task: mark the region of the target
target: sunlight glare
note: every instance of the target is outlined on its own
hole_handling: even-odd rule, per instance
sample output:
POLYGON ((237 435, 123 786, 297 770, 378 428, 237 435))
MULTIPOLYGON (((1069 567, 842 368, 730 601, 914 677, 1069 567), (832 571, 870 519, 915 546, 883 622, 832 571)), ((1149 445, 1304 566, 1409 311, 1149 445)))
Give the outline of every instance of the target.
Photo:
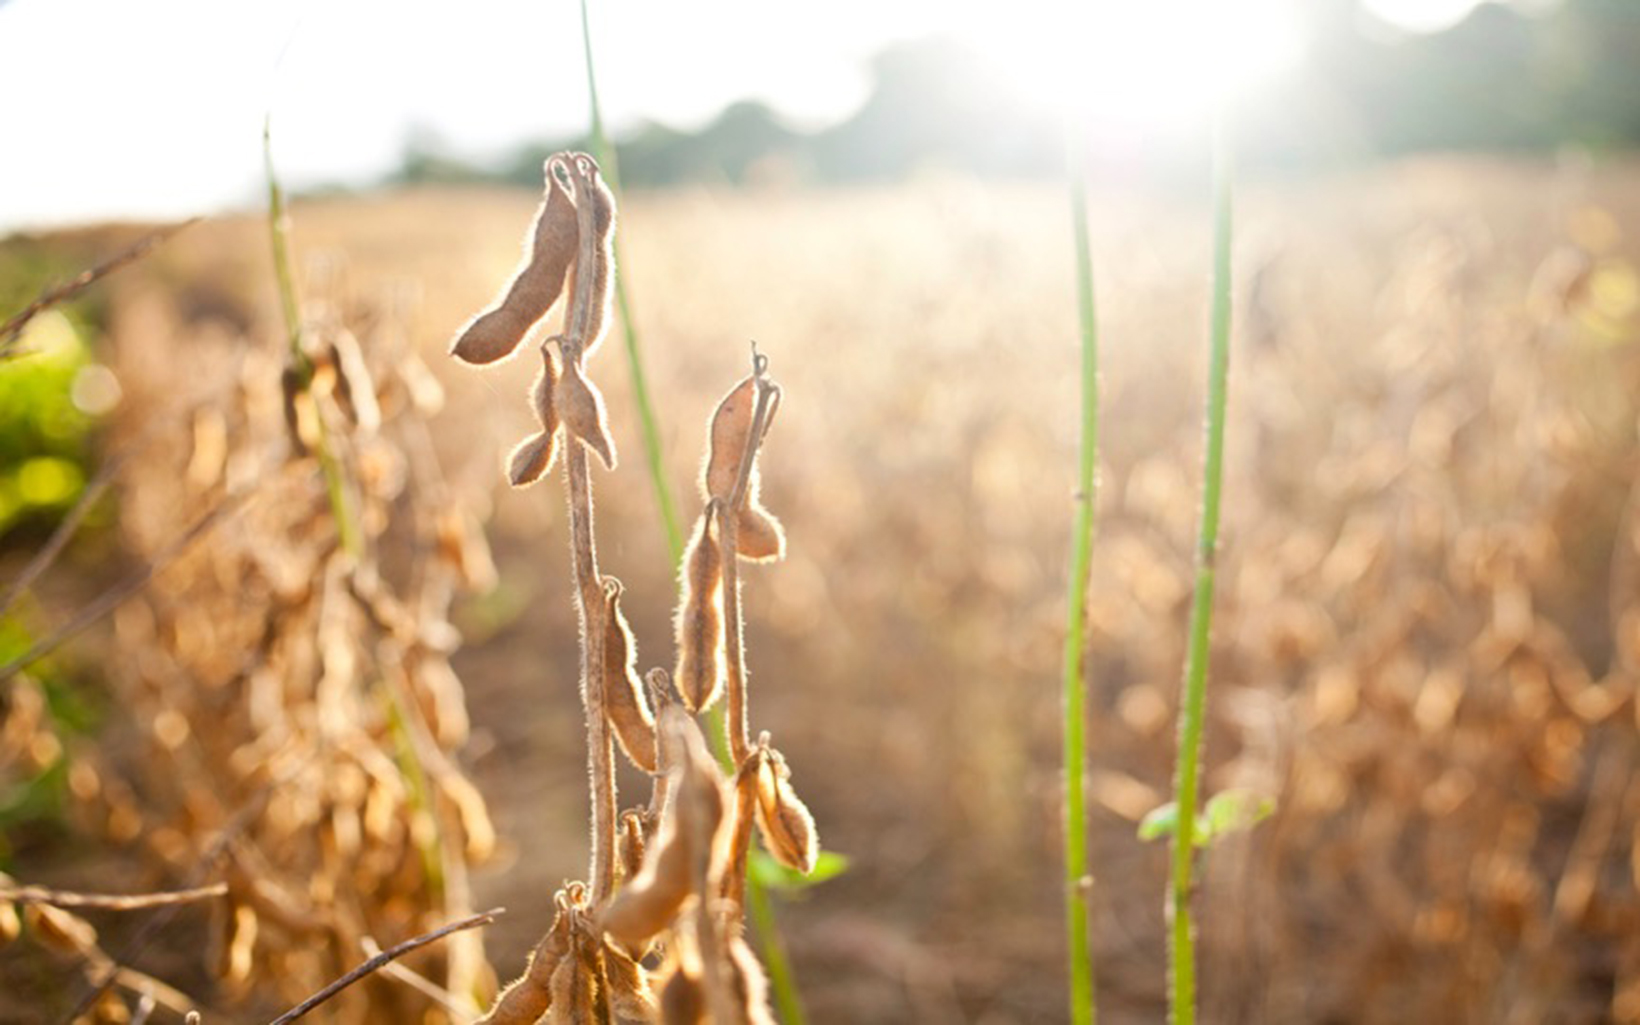
POLYGON ((1024 0, 968 28, 974 44, 997 61, 1022 94, 1050 111, 1066 104, 1084 120, 1089 130, 1101 134, 1174 134, 1198 123, 1217 100, 1233 100, 1295 68, 1303 58, 1303 41, 1290 0, 1100 0, 1068 5, 1056 0, 1024 0))

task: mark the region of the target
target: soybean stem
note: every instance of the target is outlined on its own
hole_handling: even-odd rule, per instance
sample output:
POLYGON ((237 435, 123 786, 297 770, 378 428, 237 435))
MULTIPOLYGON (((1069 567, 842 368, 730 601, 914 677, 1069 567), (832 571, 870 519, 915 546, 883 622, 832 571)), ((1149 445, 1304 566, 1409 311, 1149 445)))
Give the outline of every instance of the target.
POLYGON ((1205 715, 1207 675, 1220 510, 1230 334, 1230 250, 1232 226, 1231 155, 1224 110, 1216 110, 1213 131, 1213 295, 1210 325, 1211 349, 1206 415, 1202 509, 1197 550, 1197 573, 1179 718, 1175 795, 1177 812, 1168 907, 1171 942, 1170 1012, 1174 1025, 1194 1025, 1196 999, 1193 925, 1191 907, 1201 749, 1205 715))

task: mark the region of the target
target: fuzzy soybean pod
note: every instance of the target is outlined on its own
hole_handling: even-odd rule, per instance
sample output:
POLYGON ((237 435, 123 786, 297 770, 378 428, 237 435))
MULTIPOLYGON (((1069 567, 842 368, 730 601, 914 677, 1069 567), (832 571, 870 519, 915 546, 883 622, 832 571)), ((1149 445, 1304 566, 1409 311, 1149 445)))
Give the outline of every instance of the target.
POLYGON ((604 977, 607 983, 609 1009, 615 1022, 653 1022, 658 1014, 658 1002, 649 980, 648 972, 616 944, 605 942, 602 947, 604 977))
POLYGON ((509 460, 509 480, 513 487, 524 487, 542 478, 550 469, 556 457, 560 437, 558 416, 554 399, 559 373, 557 359, 547 345, 542 345, 541 353, 543 365, 532 386, 531 393, 532 404, 541 427, 540 432, 526 439, 515 448, 509 460))
POLYGON ((551 978, 551 1003, 546 1021, 551 1025, 595 1025, 607 1017, 598 1014, 598 979, 600 974, 592 945, 595 941, 579 928, 572 925, 571 934, 572 956, 562 959, 551 978))
POLYGON ((561 906, 552 926, 531 954, 524 974, 503 990, 488 1013, 479 1021, 478 1025, 534 1025, 548 1010, 552 1001, 551 983, 561 964, 565 962, 570 951, 570 913, 561 906))
POLYGON ((700 518, 687 548, 684 559, 682 602, 677 620, 677 662, 674 679, 678 694, 691 711, 701 712, 716 701, 722 690, 725 673, 725 628, 723 612, 723 565, 715 525, 714 506, 709 506, 700 518))
MULTIPOLYGON (((762 438, 752 439, 759 381, 756 374, 744 378, 725 396, 713 413, 708 430, 708 454, 701 478, 701 489, 705 497, 728 503, 732 501, 749 447, 761 443, 762 438)), ((754 561, 776 560, 784 556, 785 537, 779 521, 760 504, 760 477, 754 453, 740 505, 736 510, 737 539, 736 550, 739 557, 754 561)), ((762 430, 765 436, 778 406, 770 404, 762 430)))
MULTIPOLYGON (((596 243, 592 263, 591 298, 582 346, 586 359, 592 356, 606 335, 611 317, 614 268, 613 233, 616 217, 615 198, 594 167, 588 177, 592 187, 587 200, 592 203, 593 227, 596 243)), ((572 295, 576 286, 575 279, 583 272, 578 263, 571 276, 572 295)))
POLYGON ((790 771, 783 757, 767 745, 766 738, 760 741, 760 747, 765 753, 758 770, 758 795, 757 818, 759 830, 771 855, 783 865, 806 874, 814 869, 818 851, 817 831, 811 814, 790 785, 790 771))
POLYGON ((614 577, 605 577, 605 608, 604 709, 622 749, 635 766, 646 772, 656 771, 656 744, 654 719, 636 669, 636 650, 631 629, 619 606, 624 586, 614 577))
POLYGON ((515 351, 532 325, 543 317, 562 294, 569 269, 576 257, 578 245, 577 211, 570 196, 553 171, 554 162, 549 160, 546 166, 546 197, 539 210, 525 260, 500 300, 466 325, 450 349, 455 356, 469 363, 486 364, 500 360, 515 351))
POLYGON ((707 1021, 707 1004, 705 992, 699 977, 686 971, 682 965, 676 965, 667 977, 660 994, 660 1012, 662 1025, 704 1025, 707 1021))
POLYGON ((683 736, 683 759, 679 768, 674 799, 667 809, 655 841, 647 849, 641 871, 619 891, 602 916, 601 925, 610 938, 632 950, 641 950, 672 923, 688 898, 696 892, 696 879, 701 873, 709 877, 721 869, 726 803, 715 765, 693 720, 678 706, 671 706, 663 714, 660 729, 683 736))
POLYGON ((570 435, 588 446, 610 471, 616 468, 617 459, 613 440, 608 424, 607 410, 601 393, 586 376, 576 359, 565 360, 562 374, 556 383, 553 402, 559 417, 570 435))

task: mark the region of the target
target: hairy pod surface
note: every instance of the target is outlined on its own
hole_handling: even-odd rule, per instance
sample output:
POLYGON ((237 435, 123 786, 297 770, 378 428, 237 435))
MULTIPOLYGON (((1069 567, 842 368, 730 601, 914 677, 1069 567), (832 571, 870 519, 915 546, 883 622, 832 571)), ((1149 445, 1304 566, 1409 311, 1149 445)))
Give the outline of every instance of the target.
POLYGON ((656 744, 654 719, 636 669, 636 650, 630 626, 619 606, 623 586, 614 577, 606 577, 606 608, 604 676, 604 708, 621 748, 634 765, 646 772, 656 772, 656 744))
MULTIPOLYGON (((594 170, 587 176, 593 187, 588 200, 592 203, 594 232, 597 242, 592 265, 591 298, 582 346, 586 357, 592 356, 606 335, 611 317, 614 273, 613 233, 616 217, 616 206, 613 194, 602 177, 594 170)), ((574 278, 582 272, 578 265, 572 274, 571 290, 575 288, 574 278)))
POLYGON ((570 954, 560 961, 551 978, 551 1002, 546 1020, 549 1025, 598 1025, 601 1019, 597 1012, 599 992, 596 964, 587 953, 587 939, 572 924, 570 942, 570 954))
POLYGON ((647 850, 640 870, 617 894, 602 917, 601 926, 611 939, 633 950, 645 950, 653 938, 669 927, 692 892, 690 873, 691 856, 689 836, 678 826, 676 814, 668 814, 654 842, 647 850))
POLYGON ((490 1011, 479 1021, 478 1025, 534 1025, 549 1009, 552 999, 551 982, 560 965, 570 951, 570 915, 560 907, 551 927, 531 953, 524 974, 505 988, 497 998, 490 1011))
POLYGON ((779 752, 768 749, 758 772, 758 826, 771 855, 783 865, 806 874, 813 870, 818 852, 817 833, 812 815, 798 797, 789 782, 790 771, 779 752))
POLYGON ((785 540, 783 528, 777 519, 759 504, 755 493, 749 492, 744 504, 737 514, 737 531, 736 550, 739 557, 755 562, 777 561, 785 555, 785 540))
POLYGON ((617 945, 605 942, 602 951, 604 974, 608 987, 608 1006, 615 1022, 654 1022, 658 1012, 657 998, 650 984, 647 971, 617 945))
POLYGON ((644 816, 641 812, 629 809, 622 814, 619 828, 618 857, 623 880, 632 880, 641 871, 647 842, 644 816))
POLYGON ((710 419, 708 455, 700 482, 704 498, 729 502, 739 478, 740 468, 751 437, 757 394, 757 377, 750 374, 735 386, 720 402, 710 419))
POLYGON ((617 460, 613 439, 609 430, 606 406, 599 390, 591 383, 575 360, 567 360, 554 390, 554 405, 563 424, 570 434, 596 453, 607 469, 614 470, 617 460))
POLYGON ((744 1012, 746 1025, 777 1025, 769 1007, 767 979, 761 966, 754 954, 740 936, 730 938, 728 948, 736 999, 744 1012))
POLYGON ((516 350, 530 328, 546 314, 562 293, 569 268, 575 259, 578 245, 577 213, 573 201, 553 172, 550 160, 546 172, 546 197, 538 212, 526 257, 500 301, 466 325, 451 347, 452 354, 468 363, 487 364, 504 358, 516 350))
POLYGON ((682 709, 672 705, 663 714, 659 729, 667 736, 667 748, 681 751, 673 800, 665 812, 655 840, 646 850, 642 868, 617 894, 604 913, 600 924, 611 938, 632 950, 643 950, 652 939, 671 925, 687 900, 696 893, 696 879, 721 869, 720 841, 725 823, 725 799, 717 770, 694 721, 682 709))
POLYGON ((705 992, 700 979, 686 971, 681 965, 676 965, 667 977, 660 994, 660 1019, 663 1025, 705 1025, 707 1018, 707 1004, 705 992))
POLYGON ((723 573, 722 558, 713 514, 710 507, 699 519, 685 554, 682 602, 677 620, 677 663, 673 679, 678 693, 691 712, 701 712, 715 702, 722 691, 725 673, 725 628, 723 610, 723 573))
POLYGON ((508 479, 512 487, 521 488, 537 482, 548 472, 555 461, 559 442, 559 433, 543 431, 525 439, 514 448, 508 459, 508 479))

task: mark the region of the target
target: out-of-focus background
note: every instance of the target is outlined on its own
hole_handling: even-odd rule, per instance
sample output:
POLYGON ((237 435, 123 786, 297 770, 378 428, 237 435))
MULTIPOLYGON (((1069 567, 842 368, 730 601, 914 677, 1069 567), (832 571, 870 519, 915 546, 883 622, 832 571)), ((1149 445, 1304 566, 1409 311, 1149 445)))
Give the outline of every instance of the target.
MULTIPOLYGON (((1065 1019, 1059 674, 1077 423, 1075 290, 1064 166, 1067 141, 1086 161, 1103 358, 1101 486, 1089 625, 1092 895, 1101 1012, 1115 1022, 1163 1016, 1165 848, 1136 839, 1136 821, 1167 798, 1193 557, 1207 309, 1207 121, 1216 101, 1232 110, 1239 170, 1229 454, 1205 780, 1274 797, 1274 817, 1206 854, 1200 898, 1202 1009, 1207 1021, 1640 1021, 1639 501, 1640 260, 1640 12, 1618 0, 1340 0, 1013 5, 981 15, 950 5, 592 5, 590 38, 622 180, 620 263, 656 404, 664 474, 690 519, 707 414, 759 345, 786 394, 762 463, 765 503, 786 523, 788 559, 743 573, 754 728, 771 731, 844 874, 774 902, 812 1022, 1051 1022, 1065 1019)), ((20 883, 127 892, 189 885, 203 865, 228 864, 232 900, 167 919, 85 911, 96 938, 38 913, 0 936, 0 1021, 63 1020, 82 992, 91 943, 224 1015, 252 1015, 429 921, 427 894, 511 910, 482 941, 496 972, 510 977, 551 918, 551 891, 586 868, 586 794, 564 506, 555 481, 512 492, 501 481, 506 451, 531 430, 529 356, 481 372, 452 365, 446 343, 514 269, 550 152, 589 145, 580 13, 569 4, 109 4, 0 2, 0 93, 6 96, 0 203, 0 319, 171 217, 211 215, 30 326, 0 365, 0 587, 10 586, 86 491, 108 478, 62 556, 0 619, 0 658, 15 658, 146 564, 162 568, 119 612, 0 687, 0 870, 20 883), (379 423, 355 415, 343 438, 382 579, 427 626, 406 649, 379 600, 354 621, 315 460, 292 459, 279 405, 285 332, 269 249, 260 145, 264 114, 291 204, 291 239, 308 331, 374 374, 379 423), (168 547, 232 487, 254 496, 177 560, 168 547), (347 679, 378 705, 357 731, 339 726, 347 679), (430 821, 463 838, 471 870, 437 859, 430 821), (422 700, 429 739, 407 734, 388 691, 422 700), (298 757, 286 737, 326 737, 298 757)), ((643 666, 670 665, 674 582, 618 327, 592 368, 608 400, 621 467, 596 476, 602 565, 622 580, 643 666)), ((413 1005, 403 980, 379 980, 360 997, 378 1015, 413 1005)))

